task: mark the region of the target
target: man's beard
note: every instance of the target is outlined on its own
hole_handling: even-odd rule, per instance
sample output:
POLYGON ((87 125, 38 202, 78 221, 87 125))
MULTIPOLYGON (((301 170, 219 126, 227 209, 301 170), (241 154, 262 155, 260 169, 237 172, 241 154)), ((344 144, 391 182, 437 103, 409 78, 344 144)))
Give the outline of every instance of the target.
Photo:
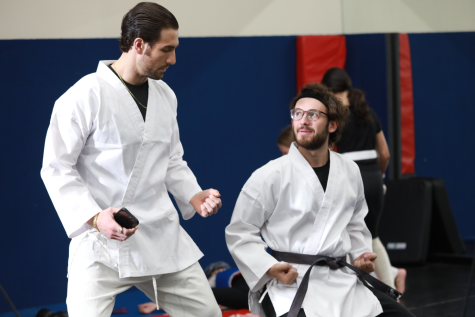
POLYGON ((141 63, 138 67, 138 71, 140 75, 154 80, 159 80, 163 78, 164 74, 163 72, 159 72, 157 68, 154 72, 153 67, 153 65, 147 65, 147 63, 141 63))
POLYGON ((327 143, 327 137, 329 133, 328 130, 329 123, 327 121, 327 124, 324 129, 321 133, 317 133, 314 137, 310 139, 306 138, 302 140, 298 140, 298 132, 296 135, 295 129, 292 129, 296 143, 300 146, 310 151, 316 150, 319 149, 327 143))
POLYGON ((147 50, 144 55, 145 55, 141 62, 137 65, 137 69, 140 75, 154 80, 159 80, 163 78, 164 74, 164 72, 158 71, 162 68, 156 68, 156 66, 149 58, 150 54, 151 53, 147 50))
POLYGON ((145 72, 144 75, 149 78, 155 80, 161 80, 163 78, 164 74, 165 73, 156 73, 155 71, 155 73, 149 70, 147 71, 149 72, 145 72))

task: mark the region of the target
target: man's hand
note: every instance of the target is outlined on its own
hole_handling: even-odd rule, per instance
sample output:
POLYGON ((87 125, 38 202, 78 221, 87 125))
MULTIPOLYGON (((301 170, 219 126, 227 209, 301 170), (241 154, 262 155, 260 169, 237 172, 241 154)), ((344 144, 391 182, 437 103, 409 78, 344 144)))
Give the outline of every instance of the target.
MULTIPOLYGON (((120 210, 120 208, 110 207, 101 211, 98 216, 96 224, 99 231, 105 235, 110 239, 114 239, 120 241, 124 241, 128 238, 134 234, 138 227, 130 229, 123 228, 115 221, 114 216, 115 213, 120 210), (119 230, 122 228, 122 233, 119 233, 119 230)), ((87 222, 92 226, 92 219, 87 222)))
POLYGON ((266 273, 275 278, 281 282, 286 285, 291 285, 295 281, 298 276, 298 272, 293 268, 291 264, 287 263, 275 263, 266 273))
POLYGON ((376 253, 369 252, 365 252, 356 259, 354 260, 353 265, 354 266, 359 268, 367 273, 372 273, 375 269, 375 264, 374 262, 377 257, 376 253))
POLYGON ((222 203, 220 197, 220 192, 214 189, 209 189, 200 192, 194 195, 190 202, 190 203, 198 214, 199 213, 202 217, 207 217, 217 213, 218 209, 222 207, 222 203))

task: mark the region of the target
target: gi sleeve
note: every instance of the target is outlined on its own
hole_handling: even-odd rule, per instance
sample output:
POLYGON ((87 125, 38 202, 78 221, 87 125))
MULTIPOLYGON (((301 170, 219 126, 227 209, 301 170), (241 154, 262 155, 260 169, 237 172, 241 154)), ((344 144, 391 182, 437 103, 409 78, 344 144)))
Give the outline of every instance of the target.
POLYGON ((41 176, 51 199, 69 238, 74 238, 92 227, 85 223, 96 214, 102 210, 94 200, 76 168, 77 161, 87 139, 90 125, 90 116, 87 115, 78 108, 70 107, 68 111, 54 111, 50 123, 46 136, 42 170, 41 171, 41 176))
POLYGON ((262 239, 260 233, 263 225, 271 215, 270 211, 265 209, 259 201, 259 194, 245 187, 241 192, 236 204, 231 221, 225 231, 226 242, 229 250, 238 267, 243 275, 252 292, 255 292, 262 288, 272 277, 266 273, 278 261, 266 251, 267 245, 262 239))
POLYGON ((187 220, 191 218, 195 214, 195 210, 189 202, 194 195, 202 190, 198 184, 196 178, 191 170, 183 159, 184 152, 183 147, 180 141, 178 125, 176 118, 174 118, 172 125, 171 148, 169 162, 166 174, 165 183, 167 189, 174 197, 184 219, 187 220))
POLYGON ((364 221, 364 219, 368 212, 368 207, 365 198, 364 193, 364 189, 360 171, 357 168, 357 173, 356 177, 357 181, 357 200, 353 214, 351 219, 347 226, 347 231, 349 235, 351 243, 352 248, 350 253, 351 263, 358 257, 365 252, 372 252, 372 238, 371 234, 364 221))

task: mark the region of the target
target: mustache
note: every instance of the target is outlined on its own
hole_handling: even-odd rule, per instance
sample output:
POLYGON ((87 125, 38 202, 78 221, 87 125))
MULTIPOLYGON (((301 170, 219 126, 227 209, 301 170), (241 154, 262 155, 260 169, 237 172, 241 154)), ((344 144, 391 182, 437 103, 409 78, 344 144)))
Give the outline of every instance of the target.
POLYGON ((297 132, 298 132, 303 129, 307 130, 315 132, 313 131, 315 130, 309 127, 304 127, 306 126, 298 128, 297 132))

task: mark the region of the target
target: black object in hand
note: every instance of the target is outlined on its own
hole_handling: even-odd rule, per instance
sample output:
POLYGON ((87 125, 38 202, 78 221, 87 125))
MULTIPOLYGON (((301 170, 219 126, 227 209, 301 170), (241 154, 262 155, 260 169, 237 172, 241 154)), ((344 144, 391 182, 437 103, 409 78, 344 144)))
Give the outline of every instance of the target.
POLYGON ((125 208, 121 208, 118 212, 114 214, 114 218, 116 222, 124 228, 128 229, 132 229, 136 227, 139 223, 138 219, 133 215, 125 208))

